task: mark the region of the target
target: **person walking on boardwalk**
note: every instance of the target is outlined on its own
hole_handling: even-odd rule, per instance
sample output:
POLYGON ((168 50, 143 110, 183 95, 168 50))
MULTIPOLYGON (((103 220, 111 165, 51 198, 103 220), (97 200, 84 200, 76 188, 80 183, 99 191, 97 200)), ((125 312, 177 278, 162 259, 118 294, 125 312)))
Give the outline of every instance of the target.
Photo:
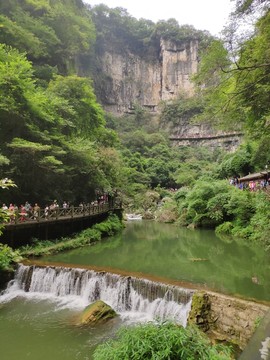
POLYGON ((11 203, 9 206, 8 210, 9 220, 10 223, 15 222, 15 212, 14 205, 11 203))
POLYGON ((40 208, 36 202, 33 208, 33 212, 34 220, 37 220, 39 216, 40 210, 40 208))
POLYGON ((22 205, 21 205, 19 210, 19 214, 20 216, 19 221, 22 222, 26 221, 27 213, 27 212, 24 206, 22 205))

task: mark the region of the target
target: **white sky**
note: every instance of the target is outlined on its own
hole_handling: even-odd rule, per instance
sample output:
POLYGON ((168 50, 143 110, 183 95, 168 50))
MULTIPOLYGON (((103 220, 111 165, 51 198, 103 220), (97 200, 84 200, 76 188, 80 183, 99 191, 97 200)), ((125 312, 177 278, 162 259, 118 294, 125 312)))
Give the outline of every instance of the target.
POLYGON ((219 36, 218 35, 225 25, 228 19, 229 14, 234 8, 233 4, 231 0, 84 0, 85 3, 89 3, 91 5, 96 5, 102 3, 111 8, 120 7, 127 9, 128 13, 132 16, 138 19, 142 18, 150 20, 156 23, 159 20, 167 20, 170 18, 176 19, 180 25, 192 25, 199 30, 208 30, 213 35, 219 36))

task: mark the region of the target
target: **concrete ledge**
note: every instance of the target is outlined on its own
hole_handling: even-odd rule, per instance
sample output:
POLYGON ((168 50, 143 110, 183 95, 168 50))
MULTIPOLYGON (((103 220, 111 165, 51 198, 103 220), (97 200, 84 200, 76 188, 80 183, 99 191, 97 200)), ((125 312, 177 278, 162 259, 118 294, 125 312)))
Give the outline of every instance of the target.
POLYGON ((199 291, 194 293, 193 297, 191 310, 188 322, 196 324, 206 332, 210 334, 211 332, 222 341, 223 339, 231 342, 239 346, 239 348, 243 350, 251 338, 260 322, 265 316, 270 309, 270 305, 263 304, 251 301, 242 300, 234 297, 207 291, 199 291))

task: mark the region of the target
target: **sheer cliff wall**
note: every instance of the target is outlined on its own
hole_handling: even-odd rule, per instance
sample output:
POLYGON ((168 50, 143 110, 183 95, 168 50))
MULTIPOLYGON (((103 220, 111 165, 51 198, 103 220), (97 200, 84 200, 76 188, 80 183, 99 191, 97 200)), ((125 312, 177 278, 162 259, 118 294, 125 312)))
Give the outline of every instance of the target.
POLYGON ((132 112, 136 105, 143 107, 154 113, 158 111, 158 107, 161 101, 169 101, 176 98, 182 93, 192 96, 194 88, 190 78, 197 72, 198 62, 198 41, 193 40, 188 42, 176 43, 169 41, 161 40, 159 50, 156 54, 156 57, 150 57, 145 54, 138 55, 130 51, 126 48, 120 49, 112 44, 104 46, 99 56, 98 73, 94 75, 99 86, 97 93, 105 109, 110 112, 120 116, 124 113, 132 112), (96 79, 102 76, 102 81, 96 79))

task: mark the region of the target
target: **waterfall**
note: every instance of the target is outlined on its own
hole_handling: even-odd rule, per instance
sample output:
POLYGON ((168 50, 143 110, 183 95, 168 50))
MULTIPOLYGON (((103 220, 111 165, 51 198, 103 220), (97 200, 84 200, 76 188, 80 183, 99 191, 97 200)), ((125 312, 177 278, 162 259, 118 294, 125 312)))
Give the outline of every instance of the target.
POLYGON ((13 297, 22 296, 38 299, 52 299, 63 306, 76 306, 82 308, 96 300, 100 299, 108 304, 125 319, 133 319, 147 321, 158 319, 163 321, 170 320, 186 326, 188 314, 190 310, 192 297, 192 290, 185 289, 171 285, 167 285, 147 280, 124 276, 103 272, 73 268, 57 267, 43 267, 19 265, 14 279, 9 284, 5 292, 0 298, 0 302, 10 301, 13 297))

